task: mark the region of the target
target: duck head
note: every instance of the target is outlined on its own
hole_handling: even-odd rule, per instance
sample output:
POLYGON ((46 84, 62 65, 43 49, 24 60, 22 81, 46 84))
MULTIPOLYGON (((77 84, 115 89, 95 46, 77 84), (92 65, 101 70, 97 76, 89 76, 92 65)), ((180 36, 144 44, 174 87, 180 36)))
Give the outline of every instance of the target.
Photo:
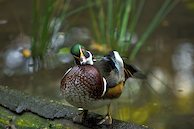
POLYGON ((93 57, 90 51, 87 51, 83 46, 79 44, 74 44, 76 45, 73 45, 71 49, 71 53, 73 56, 75 60, 75 63, 78 65, 87 65, 85 64, 93 65, 93 57))

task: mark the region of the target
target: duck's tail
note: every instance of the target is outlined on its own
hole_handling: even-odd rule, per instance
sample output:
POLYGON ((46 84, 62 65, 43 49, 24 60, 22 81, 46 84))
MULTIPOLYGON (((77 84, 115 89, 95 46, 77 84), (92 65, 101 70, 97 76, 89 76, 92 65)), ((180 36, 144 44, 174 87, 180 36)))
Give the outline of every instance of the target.
POLYGON ((124 67, 125 79, 126 81, 129 77, 141 79, 146 79, 146 75, 136 67, 132 65, 124 63, 124 67))

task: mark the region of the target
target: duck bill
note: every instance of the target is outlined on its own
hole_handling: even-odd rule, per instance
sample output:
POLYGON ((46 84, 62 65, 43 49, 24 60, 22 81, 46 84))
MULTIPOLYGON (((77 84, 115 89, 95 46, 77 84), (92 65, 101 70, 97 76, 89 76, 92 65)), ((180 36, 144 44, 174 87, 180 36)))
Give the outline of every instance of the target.
POLYGON ((81 51, 81 46, 80 48, 80 64, 83 65, 81 64, 86 64, 87 60, 83 53, 82 49, 81 51))
POLYGON ((26 58, 32 57, 31 56, 31 51, 28 49, 24 48, 21 53, 22 53, 22 55, 26 58))

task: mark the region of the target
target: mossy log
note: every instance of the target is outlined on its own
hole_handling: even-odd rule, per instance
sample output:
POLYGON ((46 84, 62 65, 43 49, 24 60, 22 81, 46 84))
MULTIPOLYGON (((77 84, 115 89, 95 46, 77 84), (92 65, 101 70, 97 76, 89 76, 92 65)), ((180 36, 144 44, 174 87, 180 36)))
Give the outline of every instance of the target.
MULTIPOLYGON (((28 117, 32 118, 36 117, 36 119, 40 119, 45 122, 50 123, 44 126, 48 126, 50 128, 64 128, 73 128, 86 129, 91 128, 95 129, 99 128, 104 129, 121 129, 119 128, 126 129, 148 129, 147 127, 134 124, 133 123, 125 122, 117 120, 113 120, 113 124, 109 126, 103 125, 100 126, 96 125, 97 118, 101 117, 100 115, 93 113, 89 113, 89 114, 84 121, 83 124, 76 124, 71 121, 74 116, 78 113, 76 108, 64 105, 62 103, 51 100, 46 99, 29 95, 20 91, 10 89, 4 86, 0 86, 0 112, 4 112, 4 114, 9 114, 9 113, 13 114, 11 116, 14 114, 17 117, 24 117, 25 120, 26 113, 28 117), (46 121, 43 120, 45 119, 46 121)), ((1 119, 3 119, 0 114, 0 125, 3 126, 5 124, 16 127, 21 127, 16 123, 18 122, 11 122, 13 121, 13 117, 11 117, 9 121, 7 116, 5 123, 3 123, 1 119)), ((37 126, 35 121, 30 128, 31 127, 38 128, 43 127, 41 126, 37 126)), ((26 124, 25 127, 27 126, 26 124)))

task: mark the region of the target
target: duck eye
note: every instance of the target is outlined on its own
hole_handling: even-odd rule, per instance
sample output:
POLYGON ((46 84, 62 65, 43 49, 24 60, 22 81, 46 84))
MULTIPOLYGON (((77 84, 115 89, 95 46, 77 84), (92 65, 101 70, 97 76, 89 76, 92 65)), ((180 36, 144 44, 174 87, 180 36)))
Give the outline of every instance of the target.
POLYGON ((87 58, 91 57, 90 56, 89 52, 85 51, 84 54, 85 57, 87 58))

